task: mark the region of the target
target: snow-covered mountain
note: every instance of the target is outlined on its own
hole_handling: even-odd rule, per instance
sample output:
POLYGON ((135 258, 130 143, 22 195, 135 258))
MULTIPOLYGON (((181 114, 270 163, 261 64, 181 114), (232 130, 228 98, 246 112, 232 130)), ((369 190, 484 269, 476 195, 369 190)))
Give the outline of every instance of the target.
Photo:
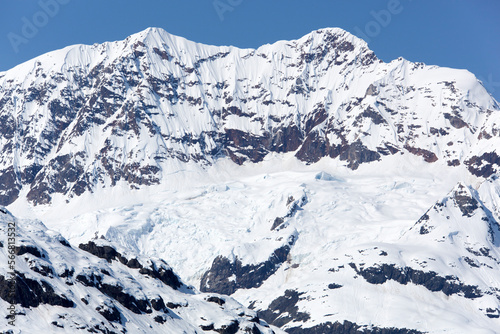
MULTIPOLYGON (((180 333, 211 331, 222 333, 276 333, 265 322, 259 319, 256 312, 244 307, 232 298, 215 294, 197 294, 192 287, 185 285, 163 260, 132 256, 119 252, 108 242, 97 239, 75 247, 59 234, 49 230, 39 221, 19 220, 3 209, 0 215, 0 230, 6 235, 9 227, 16 226, 18 242, 16 246, 17 258, 16 269, 13 274, 4 265, 0 270, 0 305, 7 311, 10 303, 17 303, 14 333, 34 333, 40 331, 48 333, 75 333, 79 332, 106 333, 180 333), (9 296, 10 285, 15 285, 16 293, 9 296), (17 283, 12 283, 12 275, 17 283)), ((8 248, 2 242, 0 252, 3 264, 8 262, 8 248)), ((9 316, 2 320, 2 328, 6 329, 9 316)))
MULTIPOLYGON (((292 333, 496 333, 500 325, 500 151, 500 107, 471 72, 409 62, 401 58, 386 64, 377 58, 363 41, 340 29, 321 29, 294 41, 282 41, 253 50, 201 45, 151 27, 122 41, 90 46, 78 45, 46 54, 0 74, 0 202, 18 217, 22 240, 49 257, 19 255, 21 280, 47 281, 56 296, 72 301, 66 321, 46 322, 48 332, 67 331, 79 313, 83 329, 99 324, 114 331, 173 333, 287 332, 292 333), (150 309, 159 294, 172 315, 166 300, 185 300, 189 306, 161 325, 154 319, 161 311, 150 309), (102 287, 106 280, 124 282, 132 283, 117 285, 146 308, 139 314, 129 309, 130 303, 102 287), (158 268, 181 278, 177 289, 144 272, 158 268), (105 322, 102 303, 121 314, 119 322, 105 322), (98 274, 91 285, 77 279, 78 272, 92 273, 98 274), (59 276, 63 261, 76 272, 69 278, 59 276), (79 294, 90 294, 94 303, 81 304, 79 294), (58 239, 81 248, 59 246, 58 239), (52 275, 42 275, 39 269, 45 266, 52 275), (227 301, 221 306, 209 302, 221 299, 227 301)), ((59 306, 21 305, 23 312, 17 319, 51 319, 62 314, 59 306)))
POLYGON ((21 196, 34 204, 48 204, 58 195, 66 200, 101 187, 111 187, 122 181, 132 188, 169 182, 169 174, 190 165, 207 166, 227 157, 238 164, 261 161, 271 153, 293 152, 297 159, 310 164, 327 157, 342 160, 350 168, 397 154, 414 154, 428 162, 453 166, 466 165, 474 175, 488 176, 498 169, 500 159, 495 151, 500 133, 499 106, 471 73, 410 62, 400 58, 387 64, 379 60, 363 41, 340 29, 318 30, 295 41, 283 41, 254 50, 200 45, 171 35, 160 29, 150 28, 122 41, 90 46, 79 45, 46 54, 0 74, 0 114, 2 159, 0 163, 1 204, 8 205, 21 196))

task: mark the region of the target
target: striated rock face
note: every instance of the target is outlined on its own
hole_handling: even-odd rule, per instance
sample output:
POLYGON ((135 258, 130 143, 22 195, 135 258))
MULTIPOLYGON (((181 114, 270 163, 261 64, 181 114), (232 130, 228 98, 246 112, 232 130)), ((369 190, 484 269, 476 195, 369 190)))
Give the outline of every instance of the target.
POLYGON ((434 272, 426 272, 408 267, 398 269, 395 265, 383 264, 379 266, 366 268, 358 268, 354 263, 350 263, 351 267, 368 282, 372 284, 382 284, 389 280, 393 280, 404 285, 411 283, 424 286, 427 289, 434 292, 441 291, 448 296, 454 294, 462 294, 466 298, 477 298, 483 295, 477 286, 465 285, 456 278, 451 276, 443 277, 434 272))
POLYGON ((397 154, 415 155, 430 163, 442 163, 454 167, 465 163, 473 175, 488 176, 498 170, 498 157, 494 152, 500 133, 497 120, 500 108, 471 73, 408 62, 402 58, 386 64, 379 60, 363 41, 340 29, 321 29, 294 41, 283 41, 254 50, 200 45, 171 35, 160 29, 151 28, 121 41, 92 46, 76 45, 41 56, 0 75, 0 205, 8 205, 17 200, 23 188, 28 201, 36 205, 51 203, 59 194, 66 200, 101 187, 112 187, 122 182, 133 189, 163 183, 168 170, 179 170, 179 164, 192 163, 202 166, 214 164, 219 159, 228 158, 237 164, 261 162, 270 153, 294 152, 296 158, 311 165, 323 158, 338 159, 351 169, 397 154))
POLYGON ((250 265, 242 265, 241 261, 237 259, 233 262, 223 256, 215 258, 209 271, 204 274, 201 280, 200 289, 203 292, 214 292, 222 294, 231 295, 238 289, 248 289, 258 287, 267 279, 276 272, 280 265, 285 262, 290 251, 290 246, 286 245, 275 250, 266 262, 250 265))
POLYGON ((28 278, 22 273, 16 273, 15 282, 16 280, 15 287, 16 289, 14 294, 9 294, 9 286, 8 279, 12 279, 0 275, 0 298, 13 304, 18 304, 25 308, 32 307, 37 307, 42 304, 46 304, 54 306, 60 306, 66 308, 72 308, 76 305, 65 296, 56 294, 51 285, 45 281, 39 281, 28 278))
POLYGON ((79 245, 79 248, 96 256, 105 259, 110 263, 114 260, 118 261, 130 268, 135 269, 139 269, 139 273, 155 278, 174 289, 179 289, 182 285, 182 284, 177 276, 173 271, 163 260, 157 261, 148 260, 149 267, 145 267, 136 258, 128 259, 126 258, 112 247, 107 245, 98 246, 94 242, 90 241, 88 243, 79 245))
POLYGON ((292 321, 301 322, 307 321, 310 317, 310 315, 304 312, 300 312, 296 305, 299 300, 299 297, 304 294, 293 290, 286 290, 284 296, 279 297, 272 301, 268 308, 268 309, 258 312, 259 316, 266 321, 271 324, 281 327, 292 321))

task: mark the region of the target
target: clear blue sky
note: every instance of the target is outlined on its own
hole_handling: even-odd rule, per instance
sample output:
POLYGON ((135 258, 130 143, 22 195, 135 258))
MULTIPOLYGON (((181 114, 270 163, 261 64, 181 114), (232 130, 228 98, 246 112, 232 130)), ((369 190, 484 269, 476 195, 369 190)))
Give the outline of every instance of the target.
POLYGON ((314 30, 326 27, 340 27, 363 38, 368 38, 369 45, 382 60, 389 61, 400 56, 410 60, 443 66, 468 69, 482 79, 489 91, 500 101, 500 1, 494 0, 174 0, 0 0, 0 72, 39 55, 72 44, 90 44, 123 39, 129 35, 151 26, 160 27, 171 33, 198 42, 216 45, 230 45, 253 48, 282 39, 296 39, 314 30), (35 29, 28 29, 32 23, 35 29))

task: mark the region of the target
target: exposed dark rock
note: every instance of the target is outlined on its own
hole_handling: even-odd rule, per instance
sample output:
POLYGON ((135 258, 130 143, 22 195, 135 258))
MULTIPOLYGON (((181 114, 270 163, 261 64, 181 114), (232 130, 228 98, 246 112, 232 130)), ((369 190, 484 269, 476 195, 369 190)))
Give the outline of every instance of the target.
POLYGON ((193 65, 196 69, 200 67, 200 65, 206 62, 210 62, 227 57, 230 53, 231 52, 219 52, 215 54, 208 57, 204 57, 196 61, 197 62, 193 65))
POLYGON ((167 306, 170 309, 175 309, 183 306, 180 304, 169 302, 168 301, 167 306))
POLYGON ((422 156, 424 159, 424 161, 431 163, 436 161, 438 160, 437 156, 433 152, 420 148, 413 147, 407 144, 403 147, 411 153, 418 156, 422 156))
POLYGON ((296 156, 299 160, 304 161, 310 163, 314 163, 318 161, 323 157, 327 155, 329 151, 329 144, 318 132, 314 131, 309 133, 303 142, 302 145, 296 154, 296 156))
POLYGON ((70 247, 71 249, 71 246, 68 241, 63 238, 60 238, 58 241, 63 245, 67 247, 70 247))
MULTIPOLYGON (((310 63, 316 66, 325 61, 327 65, 340 65, 344 63, 344 54, 354 50, 354 45, 351 43, 341 38, 337 35, 327 30, 323 31, 317 31, 321 34, 322 41, 318 46, 312 49, 302 46, 299 67, 305 63, 310 63)), ((373 61, 372 56, 367 54, 363 54, 368 58, 363 60, 367 62, 373 61)))
POLYGON ((2 130, 0 134, 0 136, 7 140, 12 139, 13 139, 15 135, 16 125, 16 121, 12 114, 9 114, 5 113, 1 115, 0 116, 0 127, 2 130))
POLYGON ((39 281, 26 278, 24 274, 16 272, 15 280, 15 293, 11 295, 9 288, 14 282, 8 280, 3 276, 0 275, 0 298, 1 298, 9 303, 18 304, 25 308, 32 307, 37 307, 41 304, 46 304, 71 308, 75 306, 74 302, 63 296, 57 295, 51 285, 45 281, 39 281))
POLYGON ((146 313, 150 313, 152 312, 149 301, 147 300, 136 299, 135 297, 129 294, 124 292, 122 287, 120 286, 104 283, 97 286, 97 287, 101 292, 114 299, 121 303, 125 307, 131 311, 137 314, 146 313))
POLYGON ((280 297, 272 301, 268 308, 269 309, 259 311, 258 313, 259 317, 263 319, 268 323, 276 326, 281 327, 292 321, 300 321, 305 322, 310 318, 309 314, 303 312, 299 312, 298 306, 295 306, 299 300, 299 297, 304 293, 299 293, 294 290, 286 290, 284 296, 280 297))
POLYGON ((176 274, 162 261, 159 267, 153 262, 151 263, 150 267, 144 267, 139 270, 140 274, 147 275, 160 280, 165 284, 175 289, 181 288, 182 284, 180 280, 176 274))
POLYGON ((453 197, 454 202, 458 206, 461 211, 463 216, 471 217, 474 213, 479 207, 478 205, 478 201, 474 198, 466 191, 464 186, 460 184, 457 191, 454 192, 453 197))
POLYGON ((173 57, 170 55, 164 50, 159 50, 156 46, 155 48, 154 46, 153 51, 161 57, 161 59, 165 60, 170 61, 173 57))
POLYGON ((223 143, 230 158, 236 163, 241 165, 247 160, 254 162, 261 162, 268 152, 266 148, 269 144, 269 137, 261 136, 257 136, 235 129, 225 129, 225 134, 223 143))
POLYGON ((483 139, 483 138, 487 140, 493 138, 491 137, 494 137, 485 130, 484 130, 479 134, 478 139, 483 139))
POLYGON ((88 287, 98 287, 102 281, 103 277, 101 273, 95 273, 93 272, 89 274, 87 273, 82 273, 77 275, 76 278, 77 281, 88 287))
POLYGON ((276 217, 271 228, 271 231, 275 230, 278 227, 284 223, 284 219, 280 217, 276 217))
POLYGON ((367 90, 365 94, 365 96, 374 96, 378 95, 378 91, 377 87, 372 84, 371 83, 367 90))
POLYGON ((469 159, 465 163, 468 167, 468 169, 473 175, 487 178, 495 173, 500 170, 500 156, 495 152, 488 152, 478 156, 474 156, 469 159))
POLYGON ((275 250, 268 260, 262 263, 254 265, 247 265, 243 266, 239 258, 232 262, 227 258, 223 256, 219 256, 213 260, 211 269, 206 272, 202 277, 200 287, 201 292, 212 292, 229 295, 242 288, 246 289, 258 287, 278 269, 281 264, 285 262, 290 251, 290 246, 286 245, 275 250))
POLYGON ((214 325, 213 323, 209 325, 200 325, 200 328, 204 331, 213 331, 214 329, 214 325))
POLYGON ((371 107, 369 107, 363 111, 356 119, 359 123, 363 118, 370 118, 374 124, 378 125, 381 124, 387 124, 387 122, 379 112, 375 110, 371 107))
POLYGON ((86 244, 80 244, 78 247, 83 250, 92 254, 100 258, 105 259, 106 259, 110 264, 112 260, 116 259, 122 256, 115 249, 111 247, 106 245, 102 246, 98 246, 92 241, 90 241, 86 244))
POLYGON ((328 285, 328 288, 331 289, 337 289, 342 287, 342 285, 334 283, 332 283, 328 285))
POLYGON ((463 257, 463 260, 467 263, 472 267, 479 268, 480 266, 476 264, 476 262, 470 258, 468 257, 463 257))
POLYGON ((486 311, 486 316, 490 318, 500 318, 500 309, 496 308, 495 309, 489 308, 487 308, 486 311))
POLYGON ((221 306, 225 304, 225 300, 215 296, 212 296, 206 299, 209 303, 210 302, 216 303, 221 306))
POLYGON ((400 151, 398 148, 393 145, 389 143, 384 143, 384 147, 377 147, 377 152, 381 154, 386 156, 389 155, 393 155, 400 151))
MULTIPOLYGON (((496 262, 498 262, 496 258, 490 254, 491 249, 484 247, 482 247, 478 250, 474 250, 473 248, 469 247, 467 247, 466 250, 470 253, 478 257, 486 257, 491 259, 495 261, 496 262)), ((467 261, 468 258, 466 257, 463 259, 470 264, 472 267, 472 264, 467 261)), ((492 236, 492 238, 494 242, 494 238, 492 236)), ((492 232, 491 230, 490 233, 492 232)))
POLYGON ((430 233, 431 230, 429 226, 428 225, 424 225, 420 227, 419 234, 424 235, 430 233))
POLYGON ((332 323, 328 322, 312 327, 307 328, 297 327, 290 328, 285 331, 290 334, 425 334, 417 330, 408 329, 404 328, 386 328, 374 327, 372 325, 369 329, 346 320, 342 323, 338 322, 332 323))
POLYGON ((339 156, 340 160, 348 161, 348 167, 354 170, 358 168, 360 164, 375 161, 380 159, 380 155, 378 152, 372 151, 367 148, 359 140, 349 145, 342 148, 339 156))
POLYGON ((154 321, 158 323, 163 324, 167 321, 167 318, 165 316, 161 315, 158 315, 154 317, 154 321))
POLYGON ((14 202, 18 198, 19 194, 20 185, 18 181, 13 167, 10 167, 1 171, 0 172, 0 205, 6 206, 14 202))
POLYGON ((305 122, 305 128, 304 130, 307 135, 311 130, 312 130, 318 125, 322 123, 328 118, 328 114, 327 111, 322 103, 318 103, 305 122))
POLYGON ((40 170, 31 184, 31 188, 27 195, 27 199, 34 204, 46 204, 50 203, 52 194, 57 193, 61 193, 66 194, 70 189, 69 185, 77 181, 78 179, 84 172, 83 165, 77 161, 85 158, 85 153, 81 152, 74 154, 68 154, 56 157, 48 162, 46 166, 40 170))
POLYGON ((43 168, 43 166, 36 164, 32 164, 32 165, 25 167, 22 171, 20 177, 21 175, 21 180, 22 184, 31 184, 34 180, 39 171, 43 168))
POLYGON ((392 264, 382 264, 377 266, 366 268, 358 268, 354 263, 350 263, 351 267, 369 283, 374 284, 382 284, 389 280, 393 280, 404 285, 411 283, 423 286, 429 290, 435 292, 441 291, 447 295, 461 294, 466 298, 474 299, 483 296, 482 291, 476 286, 470 285, 466 285, 459 281, 458 278, 450 276, 443 277, 432 271, 426 272, 414 269, 410 267, 399 268, 392 264))
POLYGON ((27 253, 31 254, 39 258, 42 258, 43 256, 39 249, 37 247, 29 245, 21 245, 16 247, 16 254, 19 256, 23 255, 27 253))
POLYGON ((32 263, 30 260, 29 265, 29 266, 31 270, 40 274, 43 276, 48 277, 53 277, 53 272, 52 267, 39 263, 32 263))
POLYGON ((429 132, 433 135, 438 135, 445 136, 449 134, 446 130, 441 128, 437 129, 433 127, 430 127, 429 132))
MULTIPOLYGON (((165 284, 177 290, 182 284, 176 274, 162 261, 158 264, 152 261, 149 267, 145 267, 136 259, 128 260, 113 248, 107 245, 101 246, 97 246, 94 242, 90 241, 86 244, 80 244, 78 247, 100 258, 106 259, 109 263, 113 260, 117 260, 131 268, 138 269, 141 274, 150 276, 160 280, 165 284)), ((79 279, 85 282, 87 278, 81 277, 79 279)))
POLYGON ((289 202, 287 205, 289 205, 289 208, 286 215, 285 214, 285 218, 289 218, 294 216, 295 215, 297 211, 301 210, 304 205, 307 204, 308 201, 306 196, 304 195, 298 200, 291 202, 291 206, 289 202))
MULTIPOLYGON (((271 228, 271 232, 276 229, 279 230, 285 227, 284 222, 285 224, 285 218, 290 218, 295 215, 297 211, 301 210, 303 205, 307 204, 307 198, 304 194, 299 200, 295 200, 292 195, 289 197, 286 204, 289 207, 287 213, 284 217, 276 217, 271 228)), ((328 179, 328 176, 331 180, 334 178, 325 173, 320 176, 324 179, 328 179)), ((318 175, 315 177, 318 179, 318 175)))
POLYGON ((259 316, 256 316, 248 320, 251 322, 253 322, 258 324, 260 323, 260 319, 259 316))
POLYGON ((483 247, 479 249, 480 252, 482 256, 488 257, 491 258, 493 257, 490 255, 490 251, 491 251, 489 248, 483 247))
POLYGON ((297 125, 293 124, 287 127, 282 127, 278 128, 274 135, 270 139, 269 150, 273 152, 281 153, 292 152, 296 150, 301 144, 303 136, 301 131, 297 125))
POLYGON ((457 116, 452 115, 448 113, 444 113, 444 115, 445 119, 449 120, 451 125, 456 128, 459 129, 464 127, 468 127, 468 125, 464 120, 457 116))
POLYGON ((63 325, 56 321, 52 321, 54 322, 51 322, 51 324, 59 328, 64 328, 64 325, 63 325))
POLYGON ((116 322, 120 323, 121 321, 121 314, 118 309, 114 305, 110 306, 106 305, 101 305, 96 308, 96 311, 100 314, 107 320, 111 322, 116 322))
MULTIPOLYGON (((495 237, 496 233, 495 230, 500 230, 500 226, 493 217, 490 211, 481 204, 477 198, 473 195, 473 191, 468 190, 467 186, 459 183, 453 192, 451 192, 450 196, 440 201, 436 202, 434 206, 430 209, 418 220, 414 226, 418 228, 421 235, 429 234, 433 230, 436 228, 436 222, 431 223, 429 215, 429 211, 441 212, 443 207, 450 205, 459 209, 463 217, 471 217, 475 215, 480 208, 480 213, 485 215, 480 219, 488 225, 489 233, 492 242, 495 242, 495 237)), ((481 256, 480 252, 474 255, 481 256)), ((451 219, 448 215, 445 219, 451 219)))
POLYGON ((327 139, 313 131, 307 136, 302 145, 296 154, 297 158, 308 163, 314 163, 320 160, 322 157, 329 156, 333 158, 339 157, 340 160, 348 162, 348 167, 354 170, 358 168, 360 164, 379 160, 381 156, 378 152, 369 150, 360 140, 350 144, 347 143, 340 145, 331 146, 327 139))
POLYGON ((262 334, 262 333, 257 326, 257 325, 254 324, 251 328, 247 328, 245 329, 245 333, 254 334, 262 334))
POLYGON ((458 90, 455 85, 457 83, 454 81, 441 81, 443 82, 439 82, 439 84, 444 84, 446 88, 450 90, 453 94, 457 94, 458 90))
MULTIPOLYGON (((304 110, 294 100, 296 95, 315 98, 312 93, 327 87, 317 87, 317 76, 324 76, 327 72, 310 73, 301 70, 299 75, 284 77, 282 72, 267 81, 249 82, 247 78, 237 76, 236 80, 247 88, 235 91, 233 80, 221 78, 203 82, 191 78, 190 73, 200 78, 207 65, 230 56, 230 51, 196 55, 194 61, 187 61, 165 46, 148 46, 138 42, 122 56, 109 63, 101 62, 89 68, 71 67, 60 73, 48 73, 41 65, 36 67, 36 81, 24 83, 12 80, 4 85, 0 99, 0 125, 5 168, 0 171, 0 205, 9 205, 17 199, 22 188, 26 188, 27 198, 34 205, 50 204, 55 194, 63 194, 67 200, 95 190, 100 185, 115 185, 120 181, 126 181, 133 190, 142 185, 160 184, 164 160, 172 160, 200 162, 208 165, 225 155, 238 164, 261 161, 270 153, 296 152, 297 158, 308 163, 314 163, 325 157, 338 158, 347 162, 348 168, 357 169, 359 165, 380 159, 381 155, 395 154, 399 149, 381 142, 375 144, 376 149, 369 149, 356 139, 371 135, 360 128, 346 126, 346 120, 337 119, 328 99, 316 102, 311 110, 304 110), (160 99, 173 106, 182 105, 192 111, 208 112, 213 128, 201 133, 187 129, 177 136, 157 123, 161 108, 158 103, 145 102, 160 99), (127 152, 113 143, 113 138, 134 139, 148 135, 158 142, 165 141, 154 154, 155 163, 143 165, 143 160, 133 160, 138 151, 129 145, 127 152), (103 145, 92 148, 99 154, 86 157, 84 152, 67 153, 67 143, 80 141, 93 127, 112 136, 103 145), (266 108, 277 106, 297 107, 296 111, 257 116, 251 100, 266 108), (269 84, 276 79, 280 82, 281 89, 293 96, 279 100, 269 84), (152 56, 152 61, 172 68, 164 73, 151 73, 147 55, 152 56), (237 118, 252 124, 252 132, 244 130, 226 122, 230 118, 237 118), (15 149, 20 153, 27 165, 11 166, 15 149), (34 103, 47 113, 32 114, 26 107, 26 103, 34 103), (137 101, 131 101, 125 97, 131 87, 141 98, 137 101), (215 108, 211 101, 219 101, 223 105, 215 108), (183 148, 175 148, 171 144, 184 143, 183 148), (332 135, 341 141, 330 142, 332 135), (13 110, 23 110, 17 117, 13 110), (197 86, 196 94, 189 88, 197 86)), ((345 76, 354 68, 361 68, 379 61, 373 52, 363 47, 356 46, 342 35, 322 30, 318 35, 293 46, 297 59, 285 66, 301 68, 308 66, 327 71, 331 68, 338 68, 345 76), (355 61, 350 55, 356 49, 355 61)), ((376 125, 386 125, 384 115, 395 115, 401 112, 380 93, 388 85, 405 93, 415 91, 415 87, 377 82, 369 85, 364 97, 351 97, 342 107, 359 121, 369 120, 376 125), (376 107, 362 100, 374 100, 377 96, 376 107)), ((417 137, 413 132, 420 125, 396 124, 401 144, 417 137), (411 134, 405 133, 405 128, 409 129, 411 134)), ((458 107, 454 106, 444 116, 454 128, 460 129, 468 126, 459 113, 458 107)), ((433 152, 417 148, 410 148, 411 153, 423 156, 428 163, 438 159, 433 152)), ((243 58, 257 57, 273 63, 270 55, 252 52, 243 58)), ((448 135, 445 129, 430 128, 430 133, 436 136, 448 135)), ((443 85, 452 92, 457 92, 456 83, 443 81, 443 85)), ((174 112, 163 110, 166 118, 182 118, 174 112)), ((481 138, 490 138, 496 133, 489 134, 482 129, 481 138)), ((347 81, 335 89, 350 90, 347 81)), ((485 165, 478 163, 477 168, 486 169, 485 165)), ((456 160, 450 160, 450 165, 457 165, 456 160)), ((475 101, 465 101, 473 106, 475 101)))
POLYGON ((246 113, 244 112, 239 108, 235 106, 230 106, 230 107, 222 109, 222 113, 221 115, 223 119, 225 119, 230 115, 234 115, 243 117, 247 117, 249 118, 255 116, 255 113, 246 113))
POLYGON ((239 328, 239 323, 237 320, 233 320, 229 325, 224 325, 220 327, 222 328, 216 329, 217 328, 213 329, 213 330, 221 334, 235 334, 238 332, 239 328))
POLYGON ((139 269, 143 267, 139 261, 137 259, 133 258, 129 260, 128 260, 126 264, 129 268, 135 269, 139 269))
POLYGON ((155 298, 150 300, 151 305, 155 311, 161 311, 167 313, 168 311, 164 302, 160 295, 159 296, 155 298))

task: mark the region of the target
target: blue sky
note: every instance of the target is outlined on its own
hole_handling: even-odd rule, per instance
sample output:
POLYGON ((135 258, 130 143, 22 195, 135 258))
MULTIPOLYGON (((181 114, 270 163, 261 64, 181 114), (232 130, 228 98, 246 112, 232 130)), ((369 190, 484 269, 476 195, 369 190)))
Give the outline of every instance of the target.
POLYGON ((489 90, 500 102, 500 0, 286 0, 50 0, 0 0, 0 71, 6 70, 38 55, 73 44, 90 44, 123 39, 132 34, 151 26, 160 27, 171 33, 198 42, 217 45, 230 45, 253 48, 282 39, 297 39, 313 30, 328 27, 340 27, 366 40, 379 58, 389 61, 400 56, 410 60, 443 66, 468 69, 481 79, 489 90))

